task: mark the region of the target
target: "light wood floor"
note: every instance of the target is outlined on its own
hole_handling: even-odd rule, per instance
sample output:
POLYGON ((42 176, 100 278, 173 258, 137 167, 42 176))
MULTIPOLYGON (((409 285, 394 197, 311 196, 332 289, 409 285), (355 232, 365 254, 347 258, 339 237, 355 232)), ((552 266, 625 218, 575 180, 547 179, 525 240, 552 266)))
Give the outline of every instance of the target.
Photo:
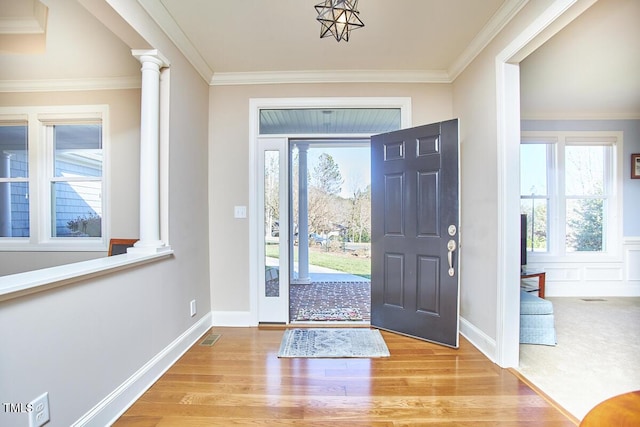
POLYGON ((171 368, 116 422, 114 426, 222 426, 239 425, 262 426, 408 426, 412 425, 463 426, 575 426, 568 418, 510 372, 499 368, 461 337, 460 349, 451 349, 382 331, 391 354, 391 358, 369 359, 278 359, 277 354, 283 333, 282 328, 215 328, 210 332, 222 335, 213 346, 202 346, 197 343, 171 368))

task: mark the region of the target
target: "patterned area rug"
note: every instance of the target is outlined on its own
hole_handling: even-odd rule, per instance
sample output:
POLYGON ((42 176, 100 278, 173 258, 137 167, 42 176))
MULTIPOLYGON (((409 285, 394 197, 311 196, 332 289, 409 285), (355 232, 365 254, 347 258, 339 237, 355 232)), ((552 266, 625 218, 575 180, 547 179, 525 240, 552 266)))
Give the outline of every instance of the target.
POLYGON ((319 309, 312 308, 308 309, 303 308, 299 310, 295 319, 297 321, 362 321, 363 318, 359 310, 354 308, 319 309))
POLYGON ((312 309, 322 310, 335 309, 342 307, 350 307, 358 310, 362 316, 364 321, 370 321, 370 283, 368 282, 314 282, 309 285, 292 284, 290 287, 290 320, 295 321, 301 309, 311 310, 312 309))
POLYGON ((285 331, 278 354, 279 358, 368 358, 391 357, 388 348, 379 330, 362 328, 311 328, 307 329, 289 329, 285 331))

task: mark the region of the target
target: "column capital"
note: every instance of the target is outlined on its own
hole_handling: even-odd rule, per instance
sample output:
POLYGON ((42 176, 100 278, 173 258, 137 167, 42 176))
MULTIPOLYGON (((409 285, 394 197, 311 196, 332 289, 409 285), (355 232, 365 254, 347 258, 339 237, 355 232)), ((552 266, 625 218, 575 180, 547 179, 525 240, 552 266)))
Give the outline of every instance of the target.
POLYGON ((304 151, 306 152, 309 148, 309 143, 304 141, 297 141, 296 140, 295 145, 300 151, 304 151))
POLYGON ((142 63, 151 62, 155 64, 160 68, 170 67, 170 61, 156 49, 132 49, 132 55, 142 63))

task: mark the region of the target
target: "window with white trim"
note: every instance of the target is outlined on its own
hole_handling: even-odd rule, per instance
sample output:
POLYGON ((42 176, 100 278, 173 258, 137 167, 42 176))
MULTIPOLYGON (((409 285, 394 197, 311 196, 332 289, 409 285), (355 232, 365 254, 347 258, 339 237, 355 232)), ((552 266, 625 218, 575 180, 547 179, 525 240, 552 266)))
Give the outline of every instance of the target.
POLYGON ((616 134, 604 134, 597 132, 523 132, 520 149, 521 179, 521 213, 527 214, 527 248, 529 252, 538 255, 548 254, 559 257, 592 254, 613 254, 618 240, 619 208, 616 165, 621 136, 616 134))
POLYGON ((107 114, 107 106, 83 106, 77 107, 0 108, 0 250, 105 250, 105 197, 105 134, 107 114))

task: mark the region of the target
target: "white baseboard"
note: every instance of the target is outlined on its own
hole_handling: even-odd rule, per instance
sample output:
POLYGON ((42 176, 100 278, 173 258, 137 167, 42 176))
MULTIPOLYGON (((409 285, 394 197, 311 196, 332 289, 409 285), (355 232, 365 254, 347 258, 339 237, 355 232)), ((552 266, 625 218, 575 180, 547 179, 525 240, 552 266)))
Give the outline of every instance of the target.
POLYGON ((220 327, 243 327, 258 326, 252 319, 251 313, 247 311, 212 311, 212 325, 220 327))
POLYGON ((460 317, 460 332, 465 338, 488 358, 493 362, 496 363, 496 341, 487 335, 482 331, 463 317, 460 317))
POLYGON ((72 427, 89 426, 107 426, 112 424, 147 390, 205 333, 211 328, 212 324, 211 312, 200 320, 150 360, 128 379, 113 391, 94 407, 75 422, 72 427))

